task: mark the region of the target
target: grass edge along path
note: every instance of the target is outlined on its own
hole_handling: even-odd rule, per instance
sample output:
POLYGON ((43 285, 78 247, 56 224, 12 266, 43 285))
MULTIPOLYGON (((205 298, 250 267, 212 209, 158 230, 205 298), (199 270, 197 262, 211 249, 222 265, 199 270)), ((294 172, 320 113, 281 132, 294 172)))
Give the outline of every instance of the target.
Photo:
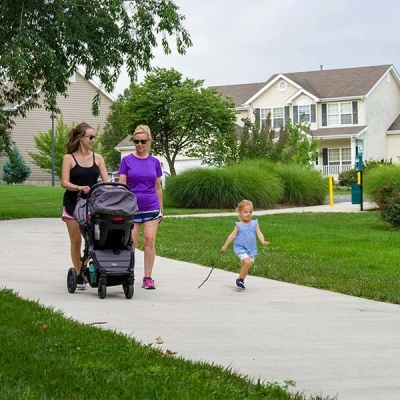
POLYGON ((40 305, 37 301, 23 300, 10 289, 0 289, 0 339, 2 344, 0 352, 0 369, 1 399, 16 398, 20 400, 31 399, 126 399, 133 398, 137 400, 162 399, 173 400, 214 399, 327 400, 334 400, 330 397, 306 396, 299 392, 294 392, 293 382, 285 382, 281 385, 275 382, 270 383, 252 380, 227 368, 201 362, 194 362, 162 351, 149 345, 143 345, 132 338, 117 332, 86 325, 64 317, 62 313, 40 305))

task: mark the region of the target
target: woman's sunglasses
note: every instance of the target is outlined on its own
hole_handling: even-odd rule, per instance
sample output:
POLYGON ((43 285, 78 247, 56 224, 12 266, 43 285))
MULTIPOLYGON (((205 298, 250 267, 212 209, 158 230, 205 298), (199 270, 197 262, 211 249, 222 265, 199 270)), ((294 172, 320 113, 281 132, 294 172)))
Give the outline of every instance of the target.
POLYGON ((91 141, 95 140, 96 138, 96 136, 92 135, 88 136, 83 136, 89 139, 91 141))
POLYGON ((134 142, 133 140, 134 144, 139 144, 139 143, 143 145, 144 145, 149 141, 147 140, 134 140, 134 142))

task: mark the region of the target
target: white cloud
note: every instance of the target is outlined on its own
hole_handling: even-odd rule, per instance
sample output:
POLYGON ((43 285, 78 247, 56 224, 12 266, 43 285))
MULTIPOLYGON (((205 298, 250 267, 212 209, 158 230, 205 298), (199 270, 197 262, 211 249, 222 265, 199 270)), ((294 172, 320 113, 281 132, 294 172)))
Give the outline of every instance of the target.
MULTIPOLYGON (((153 66, 176 69, 186 77, 205 80, 205 86, 266 81, 273 73, 315 70, 322 64, 325 69, 352 67, 368 65, 393 64, 400 69, 400 55, 397 42, 398 34, 398 17, 400 10, 400 2, 389 0, 374 1, 348 0, 336 0, 332 2, 317 0, 250 0, 246 2, 237 0, 175 0, 182 14, 186 16, 185 25, 191 36, 193 45, 184 56, 178 55, 175 50, 172 55, 165 56, 160 48, 156 49, 153 66)), ((125 71, 121 76, 115 93, 120 93, 130 84, 125 71)), ((139 78, 143 79, 143 74, 139 74, 139 78)))

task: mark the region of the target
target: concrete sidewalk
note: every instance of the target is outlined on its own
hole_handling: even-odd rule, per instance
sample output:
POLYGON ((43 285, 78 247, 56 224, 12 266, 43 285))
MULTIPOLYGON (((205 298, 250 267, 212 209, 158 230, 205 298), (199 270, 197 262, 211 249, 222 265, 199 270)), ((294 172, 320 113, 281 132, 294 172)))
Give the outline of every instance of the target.
MULTIPOLYGON (((119 331, 131 336, 145 344, 152 343, 155 347, 176 352, 185 358, 210 362, 231 368, 241 374, 268 381, 296 380, 296 389, 307 394, 338 395, 338 400, 400 400, 400 306, 372 301, 267 279, 248 276, 246 292, 238 292, 232 285, 237 274, 215 269, 206 284, 197 289, 211 270, 207 267, 157 257, 154 276, 157 286, 155 291, 146 291, 140 288, 143 254, 137 250, 135 294, 132 300, 126 300, 121 287, 108 287, 105 300, 98 299, 96 288, 69 294, 66 287, 67 272, 70 266, 69 243, 66 228, 60 219, 28 219, 12 221, 0 221, 0 254, 1 286, 13 289, 23 298, 39 300, 41 304, 52 307, 81 322, 119 331), (158 336, 162 337, 163 345, 155 344, 158 336)), ((329 206, 309 207, 292 212, 322 211, 341 212, 359 212, 359 207, 348 203, 329 206)), ((290 212, 288 209, 274 212, 290 212)))

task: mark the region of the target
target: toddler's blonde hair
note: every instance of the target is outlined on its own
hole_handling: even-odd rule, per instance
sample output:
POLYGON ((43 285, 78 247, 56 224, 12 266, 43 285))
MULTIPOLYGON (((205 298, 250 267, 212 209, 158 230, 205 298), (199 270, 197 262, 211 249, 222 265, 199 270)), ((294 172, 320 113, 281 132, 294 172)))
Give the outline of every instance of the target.
POLYGON ((245 199, 241 201, 240 201, 236 209, 236 212, 239 213, 242 211, 245 206, 250 206, 253 211, 253 203, 250 201, 245 199))

